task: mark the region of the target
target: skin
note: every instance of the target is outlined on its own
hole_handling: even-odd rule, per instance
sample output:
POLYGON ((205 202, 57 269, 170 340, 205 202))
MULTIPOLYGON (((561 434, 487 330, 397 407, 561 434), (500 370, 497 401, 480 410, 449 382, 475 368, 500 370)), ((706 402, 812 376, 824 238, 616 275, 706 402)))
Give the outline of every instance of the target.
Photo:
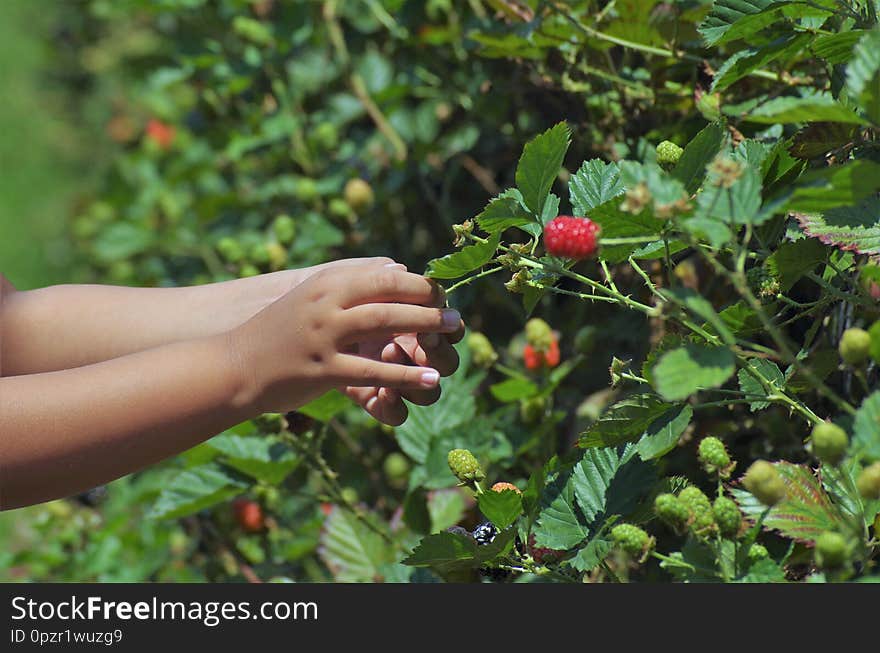
POLYGON ((408 416, 403 399, 426 406, 439 398, 439 377, 453 373, 459 362, 452 344, 463 336, 463 325, 457 312, 446 309, 442 288, 387 258, 345 260, 315 267, 190 288, 143 289, 102 286, 57 286, 20 293, 0 274, 0 509, 13 508, 70 495, 109 481, 174 455, 233 425, 262 413, 291 411, 332 388, 343 391, 377 419, 395 426, 408 416))

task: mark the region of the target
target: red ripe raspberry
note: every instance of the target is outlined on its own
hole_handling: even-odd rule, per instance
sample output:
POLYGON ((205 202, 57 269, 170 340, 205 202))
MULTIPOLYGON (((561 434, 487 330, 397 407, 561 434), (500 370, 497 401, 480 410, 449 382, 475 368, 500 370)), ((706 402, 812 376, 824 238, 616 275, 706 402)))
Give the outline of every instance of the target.
POLYGON ((158 145, 161 149, 165 150, 170 147, 175 137, 175 130, 173 126, 165 123, 156 119, 150 119, 146 126, 145 132, 148 138, 158 145))
POLYGON ((524 348, 523 354, 525 366, 529 370, 537 370, 543 365, 543 354, 535 349, 532 345, 527 344, 524 348))
POLYGON ((240 498, 233 502, 233 511, 237 522, 244 531, 253 533, 262 531, 264 527, 264 518, 261 506, 256 502, 248 499, 240 498))
POLYGON ((551 368, 556 367, 560 361, 560 352, 557 340, 554 338, 551 343, 549 349, 544 354, 544 360, 546 365, 551 368))
POLYGON ((551 368, 556 367, 560 361, 560 352, 557 340, 554 338, 551 342, 549 347, 546 351, 542 351, 528 344, 524 346, 523 355, 525 367, 529 370, 534 371, 539 369, 545 366, 551 368))
POLYGON ((544 241, 547 252, 554 256, 577 259, 586 258, 594 254, 597 248, 600 227, 590 219, 568 216, 558 216, 546 225, 544 229, 544 241))

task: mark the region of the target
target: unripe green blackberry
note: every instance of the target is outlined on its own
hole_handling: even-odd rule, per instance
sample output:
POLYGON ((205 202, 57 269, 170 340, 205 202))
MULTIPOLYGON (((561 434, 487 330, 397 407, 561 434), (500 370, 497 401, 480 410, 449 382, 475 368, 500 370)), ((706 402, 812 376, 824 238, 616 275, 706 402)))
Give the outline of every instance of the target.
POLYGON ((224 260, 230 263, 235 263, 241 261, 244 257, 245 253, 243 248, 235 238, 231 237, 225 237, 218 240, 216 247, 219 253, 224 260))
POLYGON ((249 254, 250 262, 256 265, 267 265, 270 259, 269 250, 264 242, 254 244, 250 249, 249 254))
POLYGON ((472 361, 476 366, 486 368, 490 367, 498 360, 498 355, 488 338, 482 333, 474 331, 469 333, 466 341, 469 349, 472 355, 472 361))
POLYGON ((405 481, 409 473, 410 467, 410 463, 406 456, 398 452, 392 452, 384 459, 383 468, 386 478, 392 485, 396 485, 401 481, 405 481))
POLYGON ((453 449, 448 453, 447 460, 449 467, 452 472, 460 482, 465 483, 472 481, 480 481, 484 479, 485 475, 479 463, 473 454, 469 450, 463 449, 453 449))
POLYGON ((749 548, 747 552, 748 559, 753 563, 761 560, 769 558, 769 552, 766 547, 758 543, 753 543, 749 548))
POLYGON ((549 324, 541 318, 533 318, 528 320, 525 326, 526 339, 528 343, 537 350, 542 351, 548 350, 555 340, 555 336, 549 324))
POLYGON ((742 480, 743 486, 762 503, 767 506, 774 506, 784 499, 787 493, 784 481, 779 473, 772 464, 764 460, 757 460, 750 466, 742 480))
POLYGON ((700 462, 707 473, 712 474, 718 474, 724 477, 728 477, 732 467, 730 457, 722 441, 716 437, 710 436, 705 438, 700 442, 698 450, 698 457, 700 462))
POLYGON ((852 328, 845 330, 840 340, 838 350, 842 360, 850 365, 857 366, 865 362, 869 356, 871 345, 871 338, 868 332, 859 328, 852 328))
POLYGON ((296 230, 296 224, 294 220, 291 216, 285 214, 276 217, 272 224, 271 228, 273 233, 280 243, 287 245, 291 244, 295 238, 296 230))
POLYGON ((546 408, 547 402, 545 397, 532 397, 520 401, 520 416, 523 422, 527 424, 533 424, 541 420, 544 414, 546 408))
POLYGON ((294 188, 294 193, 295 197, 303 202, 309 203, 315 200, 319 194, 317 183, 314 179, 304 177, 298 180, 294 188))
POLYGON ((343 198, 335 197, 328 202, 328 210, 331 215, 341 218, 349 218, 352 214, 351 208, 343 198))
POLYGON ((321 148, 327 150, 331 150, 337 147, 339 139, 338 129, 333 123, 324 121, 316 126, 312 134, 312 141, 321 148))
POLYGON ((816 537, 814 555, 817 566, 824 568, 836 568, 841 566, 845 562, 848 555, 848 549, 846 541, 844 537, 838 533, 832 532, 825 532, 816 537))
POLYGON ((684 149, 669 140, 664 140, 656 146, 656 160, 658 165, 665 168, 670 168, 676 165, 680 159, 684 149))
POLYGON ((359 495, 356 489, 349 486, 342 488, 341 492, 341 496, 343 500, 350 504, 357 504, 359 500, 359 495))
POLYGON ((654 503, 654 510, 657 516, 664 522, 676 530, 681 530, 686 526, 690 516, 690 512, 688 508, 679 498, 672 494, 668 493, 664 493, 657 496, 654 503))
POLYGON ((356 212, 360 212, 370 208, 374 202, 374 193, 372 188, 369 183, 362 179, 358 178, 353 178, 346 183, 343 191, 343 195, 347 204, 356 212))
POLYGON ((845 456, 848 445, 848 436, 842 428, 828 421, 817 424, 813 429, 811 435, 811 446, 813 455, 823 462, 830 465, 837 465, 845 456))
POLYGON ((260 274, 260 270, 253 264, 248 263, 241 266, 239 270, 239 277, 244 278, 257 276, 260 274))
POLYGON ((653 539, 642 529, 636 526, 629 524, 619 524, 614 526, 611 532, 612 538, 618 546, 626 552, 633 556, 641 556, 650 550, 653 546, 653 539))
POLYGON ((715 524, 714 520, 714 516, 711 503, 707 496, 698 488, 694 486, 688 486, 679 493, 679 501, 685 505, 689 512, 690 518, 690 528, 696 535, 705 534, 712 530, 715 524))
POLYGON ((718 527, 720 534, 725 537, 734 538, 739 532, 742 525, 742 515, 739 508, 735 502, 730 498, 721 496, 716 498, 713 507, 713 515, 718 527))
POLYGON ((880 499, 880 462, 875 462, 862 470, 856 481, 857 488, 862 496, 867 499, 880 499))

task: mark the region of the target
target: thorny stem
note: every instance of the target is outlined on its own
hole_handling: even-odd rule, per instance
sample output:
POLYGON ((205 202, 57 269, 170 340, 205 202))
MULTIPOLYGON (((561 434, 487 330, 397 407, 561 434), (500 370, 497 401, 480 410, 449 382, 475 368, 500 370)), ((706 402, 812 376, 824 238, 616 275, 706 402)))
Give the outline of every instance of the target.
MULTIPOLYGON (((731 272, 714 258, 703 253, 704 259, 720 274, 728 279, 740 295, 757 315, 768 334, 779 349, 784 359, 803 375, 813 386, 818 391, 842 410, 850 414, 856 413, 854 407, 847 402, 822 381, 812 370, 801 362, 790 348, 784 336, 777 326, 767 316, 760 303, 749 288, 744 274, 731 272)), ((810 420, 818 423, 819 419, 813 412, 809 411, 816 420, 810 420)))
MULTIPOLYGON (((282 431, 280 435, 281 439, 304 458, 311 468, 318 472, 327 486, 329 495, 333 501, 341 505, 346 509, 367 528, 378 535, 389 544, 393 543, 388 534, 367 519, 362 510, 351 502, 344 496, 337 479, 338 474, 332 470, 318 449, 317 443, 322 439, 321 435, 314 441, 308 438, 298 438, 289 431, 282 431)), ((326 433, 326 424, 322 430, 326 433)))
POLYGON ((449 294, 458 288, 469 284, 480 278, 485 277, 505 269, 506 268, 500 266, 498 267, 483 271, 475 275, 473 275, 462 280, 445 289, 446 294, 449 294))

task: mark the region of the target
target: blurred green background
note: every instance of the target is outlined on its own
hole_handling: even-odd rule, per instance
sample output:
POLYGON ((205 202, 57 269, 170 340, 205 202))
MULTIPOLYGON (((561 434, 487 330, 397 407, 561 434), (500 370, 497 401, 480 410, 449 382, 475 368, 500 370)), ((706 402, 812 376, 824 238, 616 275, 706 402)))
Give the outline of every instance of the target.
POLYGON ((88 185, 98 164, 88 146, 89 136, 87 127, 73 123, 53 78, 51 34, 60 4, 60 0, 3 0, 0 4, 0 77, 3 87, 3 100, 0 104, 0 159, 2 166, 0 177, 0 270, 20 288, 30 288, 63 281, 71 254, 63 235, 64 223, 72 202, 88 185))

